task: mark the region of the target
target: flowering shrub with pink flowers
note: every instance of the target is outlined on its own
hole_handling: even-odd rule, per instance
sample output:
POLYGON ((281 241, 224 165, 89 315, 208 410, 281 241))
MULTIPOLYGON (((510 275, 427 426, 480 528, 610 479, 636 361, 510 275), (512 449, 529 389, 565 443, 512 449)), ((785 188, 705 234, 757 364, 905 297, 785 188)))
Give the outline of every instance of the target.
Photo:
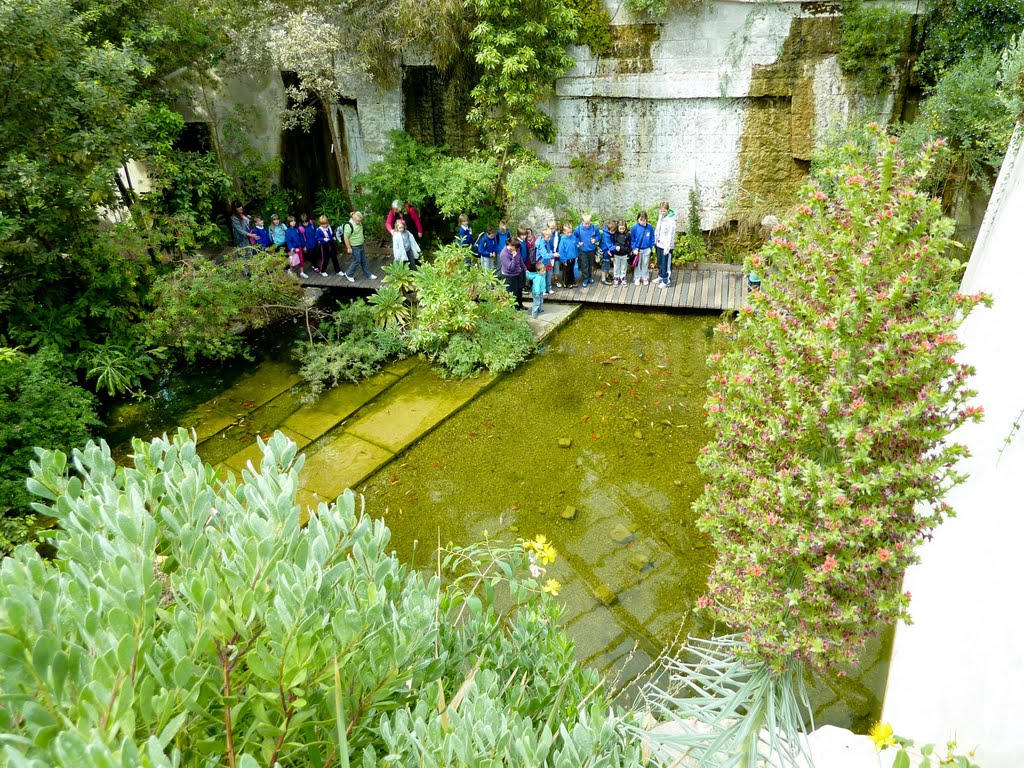
POLYGON ((957 361, 959 323, 987 296, 957 294, 961 266, 949 251, 953 222, 941 215, 940 204, 917 188, 942 148, 941 141, 924 147, 916 157, 901 157, 892 138, 873 125, 874 145, 869 152, 850 147, 841 166, 824 170, 803 191, 793 220, 775 227, 769 243, 745 265, 764 275, 763 285, 734 320, 717 327, 728 351, 714 355, 707 411, 716 436, 698 462, 710 481, 696 504, 700 528, 711 536, 719 554, 702 607, 745 634, 749 654, 779 671, 798 661, 819 669, 855 660, 866 639, 882 623, 906 619, 910 595, 902 591, 903 571, 916 560, 916 548, 952 510, 942 500, 948 489, 965 479, 954 468, 967 449, 946 439, 959 424, 981 418, 981 408, 970 405, 969 366, 957 361))

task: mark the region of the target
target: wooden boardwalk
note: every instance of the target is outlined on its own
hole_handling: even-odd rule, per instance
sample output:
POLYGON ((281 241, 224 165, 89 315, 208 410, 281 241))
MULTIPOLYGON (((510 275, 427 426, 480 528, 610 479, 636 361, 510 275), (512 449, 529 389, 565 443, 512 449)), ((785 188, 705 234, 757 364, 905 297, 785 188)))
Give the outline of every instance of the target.
MULTIPOLYGON (((553 294, 545 297, 546 301, 600 305, 662 309, 691 309, 715 311, 740 309, 746 298, 747 288, 745 277, 739 265, 702 264, 693 269, 679 269, 672 273, 672 283, 668 289, 658 288, 654 282, 646 286, 636 286, 632 282, 625 286, 609 286, 596 282, 585 289, 578 287, 566 290, 555 290, 553 294)), ((384 275, 382 267, 391 262, 390 257, 379 254, 368 254, 367 259, 371 271, 378 279, 368 280, 360 273, 354 282, 349 282, 342 274, 320 275, 312 272, 307 265, 308 279, 302 281, 305 286, 329 289, 348 289, 371 293, 380 286, 384 275)), ((342 268, 347 268, 350 263, 342 258, 342 268)))

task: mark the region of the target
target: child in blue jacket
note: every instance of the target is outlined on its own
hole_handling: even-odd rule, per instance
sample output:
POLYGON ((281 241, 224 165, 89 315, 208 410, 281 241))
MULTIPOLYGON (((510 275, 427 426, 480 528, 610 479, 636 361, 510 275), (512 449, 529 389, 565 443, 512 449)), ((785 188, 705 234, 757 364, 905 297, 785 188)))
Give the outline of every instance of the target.
POLYGON ((316 233, 317 227, 306 212, 300 213, 299 230, 303 238, 303 243, 304 253, 312 255, 317 251, 317 240, 316 233))
POLYGON ((612 261, 615 251, 615 246, 612 237, 615 225, 615 219, 609 219, 610 224, 606 224, 601 230, 600 243, 600 247, 602 255, 601 264, 601 283, 609 286, 612 282, 611 274, 612 272, 612 261))
POLYGON ((563 227, 563 233, 558 245, 558 255, 563 274, 563 288, 575 288, 575 272, 577 260, 579 256, 578 241, 574 236, 571 224, 565 223, 563 227))
POLYGON ((592 275, 593 262, 597 254, 600 237, 598 227, 592 224, 592 215, 588 213, 583 215, 583 220, 572 233, 577 242, 579 263, 579 270, 582 281, 581 286, 585 288, 594 282, 592 275))
POLYGON ((655 236, 654 228, 648 221, 648 214, 645 209, 638 214, 637 221, 631 228, 631 244, 634 272, 634 285, 650 285, 649 269, 651 252, 654 246, 655 236))
POLYGON ((318 271, 322 274, 326 275, 327 264, 328 260, 332 263, 336 271, 336 274, 341 272, 340 266, 337 256, 335 246, 335 238, 333 228, 330 226, 328 218, 324 215, 319 216, 319 226, 316 231, 317 245, 320 255, 320 265, 318 271))
POLYGON ((298 269, 298 276, 304 279, 309 277, 304 271, 303 244, 303 238, 297 226, 296 220, 294 216, 289 216, 285 235, 290 267, 294 269, 298 269))
POLYGON ((459 224, 459 228, 455 239, 456 243, 467 248, 472 248, 473 244, 472 230, 470 226, 469 219, 466 214, 460 214, 458 218, 459 224))
POLYGON ((273 241, 264 225, 263 217, 258 216, 254 216, 254 225, 249 233, 249 238, 251 243, 259 248, 264 250, 270 247, 273 241))
POLYGON ((497 246, 496 232, 495 227, 489 226, 486 231, 481 234, 477 241, 477 249, 481 262, 481 266, 488 271, 494 271, 496 266, 495 260, 499 250, 497 246))
POLYGON ((274 247, 284 250, 286 243, 285 238, 286 226, 282 223, 279 214, 273 214, 271 220, 271 226, 269 231, 274 247))
POLYGON ((532 316, 536 317, 542 312, 546 282, 546 266, 538 259, 535 271, 527 271, 525 277, 531 283, 532 306, 532 316))

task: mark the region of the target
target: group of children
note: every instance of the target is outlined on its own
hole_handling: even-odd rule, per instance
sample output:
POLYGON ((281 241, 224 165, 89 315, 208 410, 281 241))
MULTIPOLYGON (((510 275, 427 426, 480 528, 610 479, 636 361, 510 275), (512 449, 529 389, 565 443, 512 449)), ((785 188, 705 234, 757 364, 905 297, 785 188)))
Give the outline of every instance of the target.
MULTIPOLYGON (((621 219, 599 228, 586 213, 578 226, 550 219, 538 237, 525 225, 512 234, 504 220, 474 238, 467 215, 460 215, 456 242, 472 250, 484 268, 500 273, 519 310, 523 308, 522 294, 529 280, 535 317, 542 311, 543 297, 558 289, 586 288, 595 283, 594 268, 600 266, 603 284, 626 287, 630 281, 628 274, 632 266, 632 282, 638 286, 651 284, 650 263, 652 251, 657 255, 657 287, 664 288, 671 284, 671 265, 677 227, 675 215, 667 201, 660 203, 657 223, 649 223, 647 211, 641 211, 631 228, 621 219)), ((232 230, 236 245, 278 250, 288 255, 288 267, 301 278, 308 278, 305 267, 308 260, 313 272, 326 275, 330 266, 352 283, 359 268, 369 280, 377 277, 369 271, 366 260, 362 212, 352 211, 348 222, 335 230, 323 214, 315 225, 305 212, 297 219, 289 215, 284 224, 275 213, 268 229, 259 215, 250 220, 237 200, 233 205, 232 230), (342 243, 351 259, 350 267, 342 273, 336 247, 342 243)), ((394 260, 407 263, 416 270, 423 231, 417 212, 410 204, 395 200, 384 224, 391 236, 394 260)))
POLYGON ((376 275, 370 273, 366 262, 362 213, 358 211, 351 212, 349 221, 336 230, 331 225, 327 217, 322 214, 315 225, 306 212, 297 219, 289 214, 283 224, 278 214, 272 214, 270 226, 266 227, 261 216, 247 217, 240 202, 234 201, 231 221, 235 246, 275 250, 288 255, 288 268, 303 279, 309 278, 305 268, 308 260, 312 272, 327 275, 329 265, 333 266, 336 274, 343 274, 348 281, 354 282, 356 272, 361 268, 367 279, 376 279, 376 275), (351 260, 349 268, 342 273, 337 253, 338 245, 343 245, 351 260))
POLYGON ((602 284, 625 287, 630 283, 628 272, 632 266, 632 282, 637 286, 651 284, 650 261, 652 250, 657 256, 657 287, 670 287, 672 255, 677 228, 675 215, 667 201, 661 203, 656 224, 650 224, 646 210, 639 213, 635 224, 628 228, 625 220, 610 221, 603 229, 595 225, 590 214, 584 215, 581 223, 575 227, 566 221, 560 228, 554 219, 548 221, 539 237, 530 229, 521 225, 514 236, 503 220, 498 227, 489 227, 474 241, 468 217, 461 214, 455 242, 473 249, 485 269, 499 271, 518 307, 523 309, 522 294, 526 281, 530 281, 534 317, 542 310, 544 296, 559 288, 568 289, 579 287, 585 289, 594 283, 593 268, 600 265, 602 284))

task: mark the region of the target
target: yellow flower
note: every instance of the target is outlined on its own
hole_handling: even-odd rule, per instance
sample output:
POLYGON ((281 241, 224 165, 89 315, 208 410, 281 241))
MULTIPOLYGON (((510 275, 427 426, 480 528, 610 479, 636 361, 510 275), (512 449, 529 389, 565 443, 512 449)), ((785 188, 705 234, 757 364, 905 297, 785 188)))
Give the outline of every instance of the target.
POLYGON ((541 565, 547 565, 553 562, 557 556, 557 551, 551 544, 543 534, 538 534, 534 540, 525 543, 526 549, 535 553, 541 565))
POLYGON ((543 586, 543 591, 553 596, 558 596, 560 590, 562 585, 556 579, 549 579, 543 586))
POLYGON ((892 726, 888 723, 877 722, 869 731, 869 736, 872 740, 878 752, 890 746, 894 746, 897 743, 893 732, 892 726))

